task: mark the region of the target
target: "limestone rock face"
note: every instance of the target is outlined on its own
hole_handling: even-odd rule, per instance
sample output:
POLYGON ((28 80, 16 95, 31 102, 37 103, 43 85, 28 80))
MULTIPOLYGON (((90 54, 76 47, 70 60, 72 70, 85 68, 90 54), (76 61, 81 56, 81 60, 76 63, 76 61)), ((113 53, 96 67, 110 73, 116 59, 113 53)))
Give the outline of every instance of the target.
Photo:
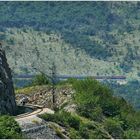
POLYGON ((11 69, 10 69, 8 64, 7 61, 4 50, 3 51, 0 44, 0 114, 9 114, 14 115, 16 112, 17 107, 16 105, 14 91, 12 77, 11 73, 11 69))

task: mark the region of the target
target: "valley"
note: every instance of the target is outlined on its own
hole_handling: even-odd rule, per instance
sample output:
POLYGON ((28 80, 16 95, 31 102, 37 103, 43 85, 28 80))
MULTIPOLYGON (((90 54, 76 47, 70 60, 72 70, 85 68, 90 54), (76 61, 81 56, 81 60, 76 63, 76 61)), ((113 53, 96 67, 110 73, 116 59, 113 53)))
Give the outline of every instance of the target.
POLYGON ((139 74, 140 67, 139 54, 140 56, 139 23, 140 19, 138 14, 139 12, 139 2, 112 2, 108 3, 104 2, 82 2, 84 3, 76 2, 61 2, 63 3, 55 2, 36 2, 32 3, 28 2, 21 2, 14 3, 10 2, 6 2, 1 4, 0 8, 1 12, 0 31, 0 40, 2 41, 8 57, 8 61, 12 69, 15 74, 28 74, 26 73, 34 74, 39 72, 33 68, 35 67, 47 73, 49 70, 49 66, 54 62, 57 67, 58 75, 83 75, 100 76, 125 75, 129 81, 140 79, 139 74))
POLYGON ((0 138, 6 139, 60 139, 140 139, 140 48, 140 1, 112 1, 108 2, 104 1, 34 1, 1 1, 0 4, 0 138))

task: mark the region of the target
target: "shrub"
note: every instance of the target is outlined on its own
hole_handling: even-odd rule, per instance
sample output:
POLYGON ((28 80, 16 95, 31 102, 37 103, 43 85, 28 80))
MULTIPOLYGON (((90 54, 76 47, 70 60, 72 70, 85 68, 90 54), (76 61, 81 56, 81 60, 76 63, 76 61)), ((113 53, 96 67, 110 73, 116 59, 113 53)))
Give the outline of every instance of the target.
POLYGON ((82 138, 89 139, 89 134, 88 129, 85 125, 81 125, 79 131, 79 132, 82 137, 82 138))
POLYGON ((121 112, 121 120, 124 122, 123 125, 124 130, 130 129, 133 130, 137 130, 140 126, 140 112, 134 112, 134 111, 130 113, 131 112, 127 112, 127 110, 123 112, 121 112))
POLYGON ((119 99, 118 101, 117 97, 110 97, 105 99, 104 97, 103 97, 100 102, 100 105, 103 111, 103 114, 108 117, 114 117, 119 114, 120 114, 120 106, 121 108, 120 104, 119 99))
POLYGON ((89 118, 97 120, 97 116, 99 115, 103 116, 101 115, 103 114, 107 116, 111 116, 113 117, 119 114, 120 112, 120 107, 119 100, 116 98, 112 96, 112 92, 107 86, 103 85, 97 81, 87 78, 89 79, 83 80, 78 80, 73 83, 73 87, 75 88, 76 92, 74 99, 76 103, 78 106, 78 112, 82 114, 82 115, 86 117, 91 117, 89 118))
POLYGON ((140 131, 132 130, 127 130, 129 131, 125 131, 124 134, 124 138, 127 139, 140 139, 140 131))
POLYGON ((80 132, 74 129, 75 128, 70 128, 69 131, 69 137, 72 139, 81 139, 82 138, 79 133, 80 132))
POLYGON ((103 139, 104 138, 99 130, 96 130, 92 131, 94 130, 89 130, 89 139, 103 139))
POLYGON ((79 132, 82 138, 87 139, 102 139, 106 137, 104 135, 103 137, 103 132, 102 132, 91 122, 89 123, 85 123, 80 125, 80 127, 79 132))
POLYGON ((13 139, 22 138, 21 130, 18 124, 17 123, 12 117, 4 115, 5 116, 1 116, 0 119, 0 138, 3 139, 13 139))
POLYGON ((78 130, 80 125, 80 121, 78 117, 74 116, 72 116, 68 118, 68 122, 69 126, 74 128, 78 130))
POLYGON ((102 121, 104 117, 103 118, 102 108, 98 106, 91 112, 90 117, 91 118, 95 121, 101 122, 102 121))
POLYGON ((36 75, 34 79, 33 80, 31 85, 35 85, 33 86, 38 85, 45 85, 49 84, 49 80, 48 79, 44 73, 39 74, 41 75, 36 75))
POLYGON ((113 94, 112 90, 110 90, 107 86, 102 84, 95 80, 89 78, 85 80, 76 80, 73 82, 73 86, 76 91, 76 92, 73 97, 74 100, 77 105, 77 111, 82 115, 86 117, 90 118, 94 120, 97 120, 98 117, 95 116, 101 116, 101 118, 99 120, 100 122, 102 117, 103 119, 103 115, 107 117, 113 117, 118 116, 122 113, 120 112, 125 112, 125 110, 130 110, 130 113, 134 110, 131 105, 130 105, 120 97, 114 97, 113 94))
POLYGON ((80 120, 77 116, 73 115, 71 115, 71 113, 63 111, 59 111, 61 112, 57 112, 54 114, 44 114, 39 117, 41 117, 47 121, 53 121, 61 125, 68 126, 66 127, 71 127, 77 129, 79 129, 80 121, 80 120))
POLYGON ((91 108, 91 106, 89 103, 89 108, 87 105, 81 106, 80 105, 77 109, 80 114, 81 115, 85 117, 90 118, 95 121, 101 122, 103 118, 103 115, 101 107, 98 106, 96 107, 91 108), (87 111, 86 110, 85 112, 86 108, 88 108, 87 111))
POLYGON ((105 128, 113 138, 122 138, 123 136, 123 130, 121 126, 122 125, 122 121, 121 121, 116 118, 107 118, 104 123, 104 126, 105 128))

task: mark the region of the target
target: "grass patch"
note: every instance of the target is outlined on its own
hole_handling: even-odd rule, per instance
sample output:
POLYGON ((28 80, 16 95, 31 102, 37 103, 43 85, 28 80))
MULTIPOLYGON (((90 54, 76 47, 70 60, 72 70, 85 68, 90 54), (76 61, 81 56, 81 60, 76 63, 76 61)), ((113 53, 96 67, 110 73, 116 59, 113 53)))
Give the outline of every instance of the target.
POLYGON ((18 139, 22 138, 22 133, 20 128, 18 124, 14 119, 15 118, 5 115, 4 116, 0 116, 0 139, 18 139))
POLYGON ((49 125, 56 133, 61 139, 65 139, 66 137, 62 132, 60 128, 54 124, 49 124, 49 125))
POLYGON ((40 117, 47 121, 55 122, 56 123, 60 125, 66 129, 68 134, 69 138, 75 139, 84 138, 90 139, 95 138, 110 138, 107 134, 105 130, 101 129, 100 126, 99 126, 92 121, 89 120, 85 118, 81 117, 76 114, 72 114, 68 112, 63 111, 59 111, 54 114, 46 114, 40 115, 40 117))
POLYGON ((62 126, 68 127, 72 127, 76 129, 79 129, 80 121, 80 120, 77 116, 71 115, 71 113, 63 111, 58 111, 60 112, 56 112, 55 114, 46 114, 40 115, 40 117, 47 121, 50 121, 55 122, 61 125, 62 126))
POLYGON ((28 94, 36 92, 40 90, 46 89, 50 87, 50 85, 40 85, 42 86, 37 85, 39 86, 34 86, 28 87, 17 89, 15 90, 15 94, 28 94))

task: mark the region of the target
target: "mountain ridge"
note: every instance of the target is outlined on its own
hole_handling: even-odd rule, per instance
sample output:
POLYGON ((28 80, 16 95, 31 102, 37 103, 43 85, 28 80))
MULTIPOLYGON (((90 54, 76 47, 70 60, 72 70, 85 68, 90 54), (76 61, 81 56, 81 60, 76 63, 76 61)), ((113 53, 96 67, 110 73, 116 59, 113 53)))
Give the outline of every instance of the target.
MULTIPOLYGON (((1 24, 0 29, 5 35, 0 35, 0 39, 4 42, 9 43, 9 46, 18 46, 20 43, 21 47, 20 50, 23 51, 24 44, 28 44, 29 50, 34 45, 38 46, 39 50, 41 50, 43 44, 45 44, 44 40, 39 34, 46 37, 51 34, 51 37, 54 38, 58 36, 57 43, 55 44, 53 39, 49 42, 48 46, 55 45, 62 46, 62 41, 71 50, 76 52, 71 54, 72 56, 68 58, 73 60, 70 61, 66 60, 66 65, 61 65, 59 61, 58 71, 61 71, 65 73, 64 68, 67 73, 72 73, 88 74, 88 72, 92 75, 97 75, 97 71, 94 63, 96 60, 99 61, 98 68, 99 75, 126 75, 130 80, 135 79, 139 80, 139 72, 140 68, 139 64, 140 46, 139 47, 140 40, 138 36, 140 34, 139 30, 140 26, 139 24, 140 18, 138 14, 139 10, 139 2, 15 2, 5 2, 0 5, 1 16, 0 14, 1 24), (77 66, 82 61, 77 61, 74 63, 73 57, 81 59, 82 55, 83 55, 84 66, 77 66), (74 65, 70 71, 65 67, 68 66, 69 68, 69 65, 74 65), (20 34, 24 34, 24 40, 23 40, 17 36, 21 36, 20 34), (83 51, 79 58, 77 50, 83 51), (13 32, 16 38, 10 35, 13 35, 9 32, 13 32), (82 67, 88 67, 81 71, 82 67), (105 64, 106 65, 111 67, 106 68, 105 64), (32 39, 28 39, 30 35, 32 39), (34 37, 36 40, 32 41, 34 37), (8 41, 8 37, 10 38, 8 41), (103 66, 103 62, 105 63, 103 66)), ((13 67, 13 61, 11 57, 10 63, 13 67)), ((14 65, 19 72, 22 70, 14 65)), ((21 61, 16 63, 20 66, 21 61)), ((46 54, 47 53, 49 54, 50 49, 46 54)), ((46 62, 47 63, 53 63, 51 62, 46 62)), ((59 53, 57 57, 59 58, 59 53)), ((59 60, 63 63, 61 59, 59 60)), ((59 46, 59 50, 61 50, 59 46)))

